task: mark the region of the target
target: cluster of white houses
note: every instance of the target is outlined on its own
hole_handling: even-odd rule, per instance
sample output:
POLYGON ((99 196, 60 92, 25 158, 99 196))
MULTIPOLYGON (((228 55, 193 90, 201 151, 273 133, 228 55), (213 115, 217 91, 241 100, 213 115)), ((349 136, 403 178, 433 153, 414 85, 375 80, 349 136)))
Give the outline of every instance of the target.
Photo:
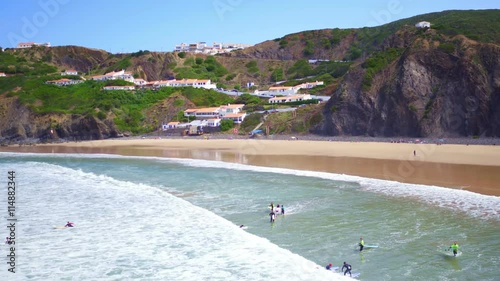
POLYGON ((230 52, 234 50, 244 49, 253 45, 245 44, 221 43, 214 42, 212 46, 208 46, 206 42, 198 42, 196 43, 189 43, 191 44, 182 43, 175 46, 174 52, 190 52, 194 53, 213 54, 225 53, 230 52))
MULTIPOLYGON (((149 82, 142 79, 135 79, 131 73, 123 70, 110 72, 103 75, 92 76, 90 79, 96 81, 124 80, 135 84, 135 86, 131 85, 119 86, 106 86, 102 88, 105 90, 136 90, 136 88, 147 88, 158 89, 162 87, 190 87, 210 89, 215 89, 216 85, 211 83, 211 79, 183 79, 177 80, 177 79, 153 81, 149 82)), ((76 84, 83 82, 83 80, 74 80, 63 78, 63 79, 47 81, 46 83, 60 86, 64 86, 76 84)), ((79 75, 76 70, 69 69, 61 73, 61 76, 74 75, 79 75)))
POLYGON ((48 43, 44 43, 28 42, 21 42, 17 44, 17 48, 30 48, 36 46, 50 47, 51 45, 51 44, 47 42, 48 43))
POLYGON ((215 107, 192 109, 188 109, 184 111, 184 116, 195 120, 187 123, 175 122, 171 122, 162 125, 162 129, 164 130, 182 128, 186 128, 191 126, 212 127, 219 127, 222 120, 230 120, 236 124, 240 124, 245 118, 247 114, 242 111, 245 104, 228 104, 223 106, 215 107))

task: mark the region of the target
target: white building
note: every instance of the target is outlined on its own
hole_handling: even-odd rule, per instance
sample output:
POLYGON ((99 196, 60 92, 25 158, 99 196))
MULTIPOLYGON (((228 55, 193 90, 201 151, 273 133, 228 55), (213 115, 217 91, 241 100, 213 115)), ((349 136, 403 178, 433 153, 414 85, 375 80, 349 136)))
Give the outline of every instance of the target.
POLYGON ((0 77, 6 77, 6 74, 4 72, 0 72, 0 77))
POLYGON ((312 100, 311 95, 307 94, 305 95, 298 95, 290 96, 276 97, 270 98, 268 102, 271 103, 282 103, 295 102, 299 101, 312 100))
POLYGON ((141 78, 137 79, 134 79, 134 84, 138 86, 143 86, 147 84, 147 81, 143 80, 145 79, 140 79, 141 78))
POLYGON ((206 42, 197 42, 195 43, 189 43, 191 44, 182 43, 175 46, 174 52, 191 52, 195 53, 214 54, 229 52, 235 50, 242 49, 253 46, 249 44, 222 43, 214 42, 212 46, 208 46, 206 42))
POLYGON ((220 116, 224 116, 228 114, 236 114, 242 112, 242 110, 245 105, 246 104, 230 104, 222 106, 221 105, 219 112, 220 112, 220 116))
POLYGON ((17 48, 30 48, 34 46, 38 46, 49 47, 51 46, 50 43, 44 43, 26 42, 21 42, 17 44, 17 48))
POLYGON ((61 72, 61 76, 72 75, 78 75, 78 72, 77 71, 72 69, 68 69, 68 70, 63 71, 65 72, 61 72))
POLYGON ((207 122, 207 126, 210 127, 219 127, 221 124, 221 119, 217 118, 212 118, 214 119, 208 119, 207 122))
POLYGON ((246 113, 237 113, 235 114, 228 114, 222 117, 222 120, 231 120, 235 123, 237 124, 241 124, 245 118, 246 117, 246 113))
POLYGON ((120 70, 121 71, 115 71, 107 73, 103 75, 92 76, 91 79, 94 80, 98 81, 117 80, 124 80, 130 82, 134 82, 134 80, 133 75, 129 72, 125 72, 124 70, 120 70))
POLYGON ((216 85, 211 83, 211 80, 207 79, 184 79, 178 80, 174 79, 172 80, 166 80, 155 81, 153 85, 153 87, 157 88, 164 87, 193 87, 197 88, 214 89, 216 88, 216 85))
POLYGON ((431 26, 430 22, 425 21, 421 21, 423 22, 420 22, 416 24, 415 23, 415 27, 420 28, 430 28, 431 26))
POLYGON ((184 115, 185 117, 204 118, 218 118, 220 115, 220 107, 213 107, 209 108, 191 109, 188 109, 184 111, 184 115))
POLYGON ((107 86, 103 87, 103 90, 135 90, 135 86, 127 85, 123 85, 125 86, 107 86))
POLYGON ((60 86, 65 86, 78 84, 84 82, 83 80, 75 80, 63 78, 63 79, 56 80, 52 80, 46 81, 46 84, 50 84, 60 86))

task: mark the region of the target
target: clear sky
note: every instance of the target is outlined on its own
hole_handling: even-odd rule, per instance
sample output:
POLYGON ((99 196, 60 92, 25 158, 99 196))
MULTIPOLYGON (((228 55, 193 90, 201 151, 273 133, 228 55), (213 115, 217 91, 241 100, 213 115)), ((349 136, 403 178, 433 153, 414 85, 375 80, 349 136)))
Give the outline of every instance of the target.
POLYGON ((475 0, 471 1, 453 0, 428 1, 422 0, 350 0, 346 1, 324 0, 153 0, 0 0, 0 47, 13 47, 20 42, 50 42, 53 46, 74 45, 103 49, 113 53, 124 52, 135 52, 140 50, 161 51, 172 51, 176 44, 204 41, 210 45, 214 42, 255 44, 300 31, 327 28, 353 28, 378 25, 421 14, 454 9, 466 10, 471 9, 500 9, 500 0, 475 0))

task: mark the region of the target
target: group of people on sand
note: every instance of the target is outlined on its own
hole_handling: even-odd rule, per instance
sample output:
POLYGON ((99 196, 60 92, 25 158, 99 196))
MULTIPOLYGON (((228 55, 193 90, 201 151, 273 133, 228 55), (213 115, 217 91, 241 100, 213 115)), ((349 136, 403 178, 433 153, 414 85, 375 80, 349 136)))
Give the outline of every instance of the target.
POLYGON ((271 210, 270 215, 269 213, 270 218, 270 222, 272 223, 274 222, 276 217, 278 214, 285 215, 285 209, 283 203, 280 207, 280 204, 279 204, 275 207, 273 202, 271 202, 271 203, 269 206, 271 210))

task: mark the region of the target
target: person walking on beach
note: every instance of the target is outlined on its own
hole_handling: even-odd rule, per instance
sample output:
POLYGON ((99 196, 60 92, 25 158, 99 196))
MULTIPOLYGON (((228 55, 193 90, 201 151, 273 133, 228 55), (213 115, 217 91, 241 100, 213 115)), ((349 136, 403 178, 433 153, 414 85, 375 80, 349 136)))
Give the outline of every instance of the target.
POLYGON ((344 260, 343 267, 342 266, 341 271, 343 271, 345 267, 344 276, 347 274, 345 273, 349 273, 352 278, 352 274, 351 271, 352 267, 349 263, 348 265, 344 260))
POLYGON ((364 246, 364 241, 362 237, 361 236, 359 244, 360 248, 360 252, 363 250, 364 246))
POLYGON ((459 246, 456 241, 450 246, 451 247, 447 250, 453 249, 452 250, 455 257, 458 253, 459 246))

